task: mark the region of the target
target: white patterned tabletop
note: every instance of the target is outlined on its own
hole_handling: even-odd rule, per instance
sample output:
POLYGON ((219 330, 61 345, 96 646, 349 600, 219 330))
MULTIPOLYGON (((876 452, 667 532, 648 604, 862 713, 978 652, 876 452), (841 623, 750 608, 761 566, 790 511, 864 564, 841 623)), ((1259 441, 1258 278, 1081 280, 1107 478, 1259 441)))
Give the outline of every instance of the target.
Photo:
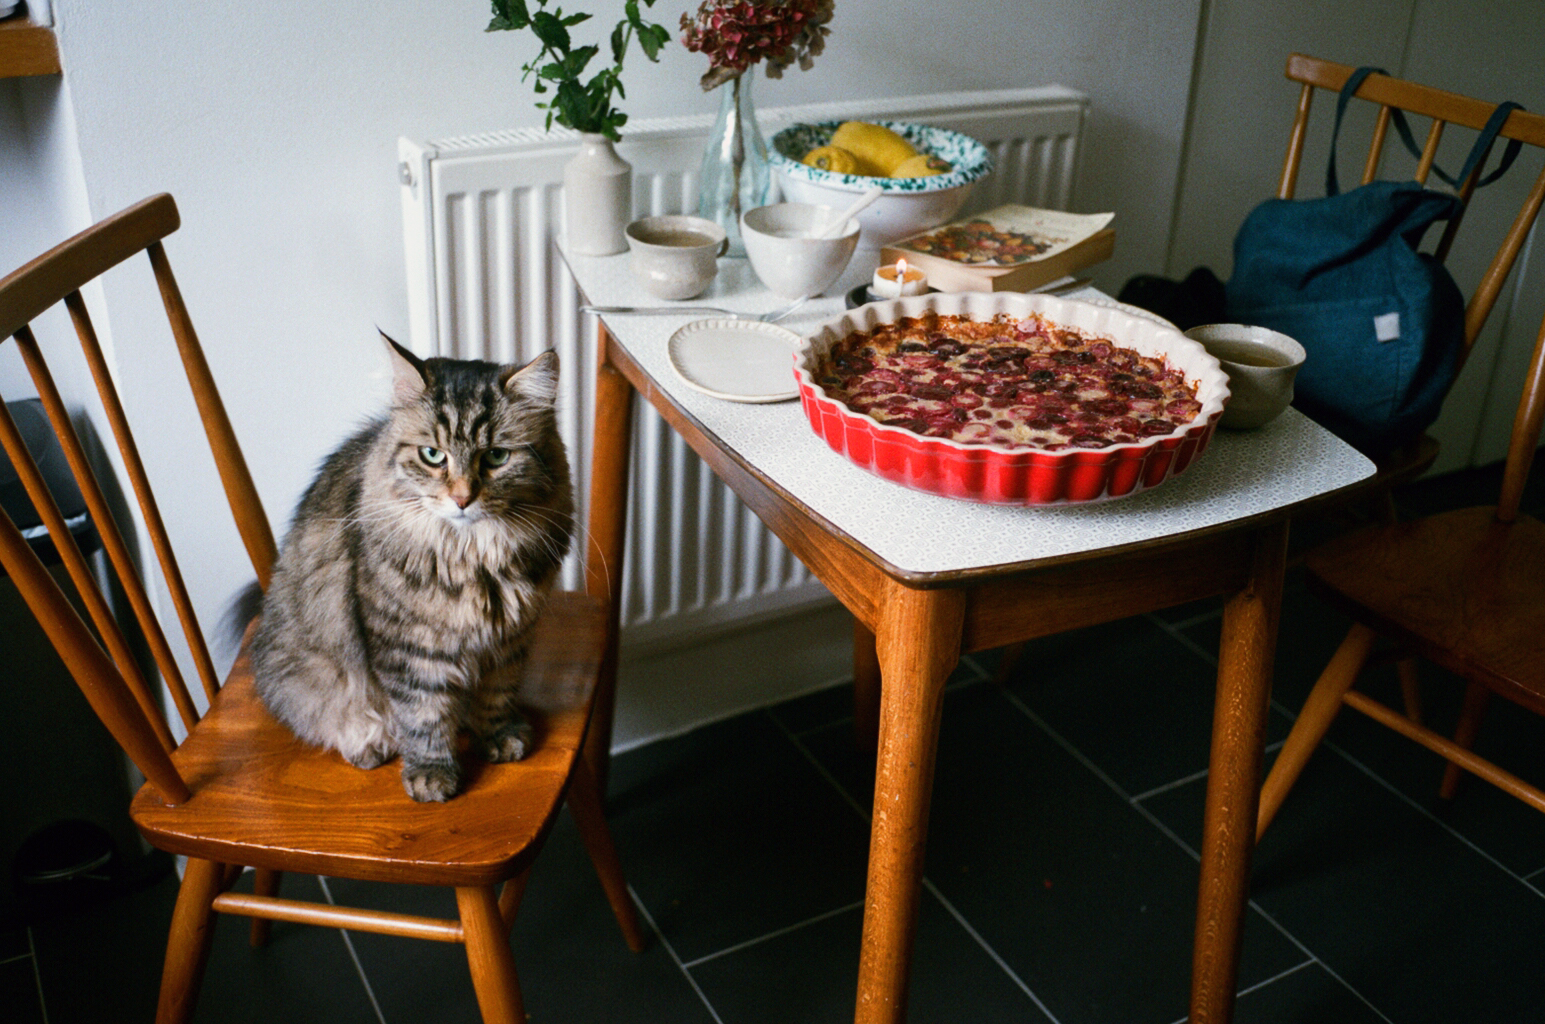
MULTIPOLYGON (((872 475, 829 448, 812 430, 797 400, 768 404, 747 404, 708 396, 683 384, 671 366, 667 349, 671 334, 704 314, 606 314, 605 324, 656 385, 729 448, 799 501, 898 570, 910 574, 951 572, 1086 553, 1231 523, 1305 501, 1366 479, 1375 467, 1360 453, 1291 408, 1268 426, 1249 432, 1216 431, 1207 450, 1177 477, 1133 496, 1091 504, 1050 507, 990 506, 915 491, 872 475)), ((589 303, 661 307, 632 277, 628 256, 590 257, 564 255, 589 303)), ((785 304, 760 285, 745 259, 723 258, 711 291, 691 301, 757 314, 785 304)), ((780 323, 801 335, 844 311, 843 291, 871 278, 876 254, 860 251, 843 279, 824 297, 812 300, 780 323)), ((1090 289, 1067 297, 1109 302, 1103 294, 1090 289)))

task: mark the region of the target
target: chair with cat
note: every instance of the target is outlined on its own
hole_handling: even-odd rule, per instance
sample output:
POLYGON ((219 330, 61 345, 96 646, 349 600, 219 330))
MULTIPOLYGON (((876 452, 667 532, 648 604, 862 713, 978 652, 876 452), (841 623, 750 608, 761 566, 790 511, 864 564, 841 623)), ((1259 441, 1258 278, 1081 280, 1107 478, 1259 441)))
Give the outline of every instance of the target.
MULTIPOLYGON (((603 813, 599 784, 581 752, 591 715, 605 638, 604 602, 581 593, 551 592, 539 617, 534 614, 568 543, 547 535, 532 542, 548 546, 531 580, 482 580, 481 602, 520 624, 492 648, 433 679, 414 669, 424 691, 453 686, 489 659, 524 660, 517 714, 503 691, 415 747, 402 736, 428 727, 406 719, 389 730, 401 744, 377 743, 349 761, 321 742, 299 743, 255 685, 250 628, 230 674, 219 680, 115 383, 81 291, 103 273, 145 253, 234 519, 261 588, 272 592, 279 552, 171 270, 162 241, 181 224, 173 197, 159 194, 105 219, 0 280, 0 341, 13 340, 42 400, 102 538, 108 572, 90 564, 76 545, 8 414, 0 412, 0 440, 61 554, 75 593, 67 595, 7 516, 0 516, 0 560, 89 702, 147 781, 132 802, 131 817, 152 846, 188 858, 172 918, 157 1013, 161 1023, 191 1019, 218 912, 252 918, 253 944, 264 942, 271 920, 295 922, 464 944, 478 1005, 486 1022, 525 1021, 509 935, 530 867, 566 801, 630 948, 642 949, 644 938, 603 813), (155 560, 164 601, 174 609, 185 638, 181 660, 160 624, 133 543, 116 525, 129 517, 108 498, 119 491, 92 473, 96 460, 76 432, 49 365, 67 346, 40 343, 30 325, 61 304, 73 324, 155 560), (458 917, 445 919, 295 900, 277 895, 285 871, 454 889, 458 917), (457 723, 469 727, 475 758, 455 749, 457 723), (181 722, 173 733, 158 676, 181 722), (133 612, 133 624, 115 618, 116 597, 133 612), (200 677, 196 696, 184 680, 183 663, 200 677), (366 768, 401 752, 402 767, 366 768), (252 886, 235 885, 251 867, 252 886)), ((452 471, 463 450, 448 440, 406 447, 404 474, 436 493, 414 501, 428 532, 465 530, 502 475, 549 476, 546 493, 568 477, 536 444, 482 445, 471 473, 452 471)), ((397 409, 454 369, 400 352, 397 409)), ((515 383, 518 367, 489 370, 522 402, 542 402, 548 359, 515 383)), ((403 642, 376 662, 415 665, 450 657, 403 642)), ((417 712, 440 706, 419 692, 411 705, 417 712)), ((558 516, 568 499, 556 500, 542 515, 558 516)), ((384 715, 399 706, 380 697, 384 715)))

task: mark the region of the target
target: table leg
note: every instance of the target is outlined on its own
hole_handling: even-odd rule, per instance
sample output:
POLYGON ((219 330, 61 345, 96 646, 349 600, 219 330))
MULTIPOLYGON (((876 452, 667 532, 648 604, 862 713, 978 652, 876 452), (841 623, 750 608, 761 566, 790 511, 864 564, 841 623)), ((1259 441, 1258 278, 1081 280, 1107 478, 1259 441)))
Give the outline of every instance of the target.
POLYGON ((875 638, 882 683, 878 751, 868 876, 855 1018, 858 1024, 898 1024, 904 1019, 910 961, 923 867, 929 805, 945 681, 959 659, 965 599, 959 590, 916 590, 890 581, 880 599, 875 638))
POLYGON ((611 362, 608 354, 612 339, 604 325, 598 326, 596 397, 589 509, 588 543, 585 564, 587 593, 607 603, 606 647, 601 665, 593 715, 583 752, 601 793, 605 793, 614 716, 618 658, 633 397, 633 386, 611 362))
POLYGON ((1270 693, 1287 546, 1287 523, 1265 527, 1257 533, 1248 583, 1226 603, 1223 620, 1201 856, 1201 872, 1193 963, 1190 1021, 1194 1024, 1227 1024, 1232 1019, 1260 784, 1264 736, 1270 693))
POLYGON ((857 750, 864 753, 874 753, 877 749, 881 687, 881 671, 877 656, 875 634, 861 621, 855 619, 853 657, 854 691, 853 697, 854 743, 857 750))

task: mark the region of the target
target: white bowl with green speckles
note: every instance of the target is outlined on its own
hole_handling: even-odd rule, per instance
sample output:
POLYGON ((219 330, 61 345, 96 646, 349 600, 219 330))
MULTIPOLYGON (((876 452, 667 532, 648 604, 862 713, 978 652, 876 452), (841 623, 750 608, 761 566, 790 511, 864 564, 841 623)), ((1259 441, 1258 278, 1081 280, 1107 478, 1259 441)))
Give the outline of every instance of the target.
POLYGON ((858 249, 874 249, 951 220, 963 206, 974 184, 992 170, 991 155, 983 144, 959 132, 928 125, 890 121, 874 121, 902 135, 919 150, 949 162, 953 170, 943 174, 918 178, 885 178, 825 171, 800 162, 805 153, 829 142, 840 122, 834 121, 792 125, 773 135, 768 157, 785 201, 845 208, 861 193, 878 184, 883 190, 882 196, 857 216, 861 226, 858 249))

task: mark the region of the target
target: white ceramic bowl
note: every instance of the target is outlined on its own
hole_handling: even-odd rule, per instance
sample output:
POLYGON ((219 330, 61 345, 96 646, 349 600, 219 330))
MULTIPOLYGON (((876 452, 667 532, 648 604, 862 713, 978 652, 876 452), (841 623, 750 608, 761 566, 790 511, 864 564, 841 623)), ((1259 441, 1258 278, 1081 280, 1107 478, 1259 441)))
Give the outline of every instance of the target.
POLYGON ((812 232, 842 211, 828 206, 796 203, 781 203, 751 209, 742 214, 740 222, 742 238, 752 267, 760 280, 775 294, 790 299, 818 295, 839 278, 850 262, 859 240, 860 226, 857 218, 849 218, 842 232, 836 238, 822 239, 810 237, 812 232))
POLYGON ((1218 361, 1228 377, 1231 396, 1220 421, 1221 426, 1231 429, 1254 429, 1269 423, 1284 411, 1293 401, 1295 378, 1306 357, 1306 351, 1298 341, 1284 334, 1263 327, 1238 324, 1211 324, 1193 327, 1185 332, 1186 336, 1201 343, 1218 361))
POLYGON ((900 134, 921 151, 948 161, 953 169, 945 174, 919 178, 882 178, 825 171, 800 162, 805 152, 829 142, 840 121, 793 125, 773 135, 768 157, 784 200, 845 208, 864 191, 878 184, 884 191, 880 198, 857 216, 862 228, 858 248, 873 249, 950 221, 961 209, 975 183, 992 169, 991 155, 983 144, 961 133, 933 126, 887 121, 876 122, 900 134))

